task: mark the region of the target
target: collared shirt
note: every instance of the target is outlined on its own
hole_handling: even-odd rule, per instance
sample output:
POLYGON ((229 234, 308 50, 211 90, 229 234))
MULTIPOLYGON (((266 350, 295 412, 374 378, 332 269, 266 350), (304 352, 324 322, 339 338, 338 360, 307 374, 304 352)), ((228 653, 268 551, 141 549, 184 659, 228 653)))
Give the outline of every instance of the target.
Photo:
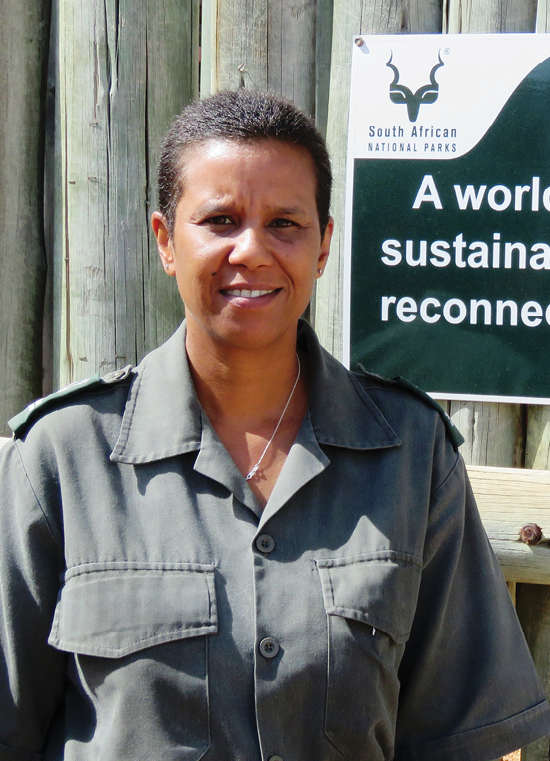
POLYGON ((300 348, 309 354, 311 381, 309 409, 267 505, 263 511, 198 404, 187 364, 183 326, 164 346, 149 355, 126 381, 69 396, 50 408, 2 452, 0 534, 0 761, 343 761, 487 761, 550 732, 550 716, 506 588, 477 514, 461 461, 446 436, 440 416, 410 392, 351 374, 321 349, 311 328, 301 325, 300 348))

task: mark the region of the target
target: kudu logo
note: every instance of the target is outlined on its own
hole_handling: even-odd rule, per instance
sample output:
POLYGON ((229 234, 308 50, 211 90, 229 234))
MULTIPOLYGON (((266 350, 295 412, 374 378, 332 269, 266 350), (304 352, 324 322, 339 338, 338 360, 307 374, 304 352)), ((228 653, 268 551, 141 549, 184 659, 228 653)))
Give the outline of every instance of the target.
POLYGON ((409 121, 413 123, 417 121, 420 105, 425 104, 432 104, 437 101, 439 92, 439 85, 434 78, 437 70, 444 65, 439 52, 438 56, 439 62, 432 69, 430 73, 430 82, 420 88, 414 93, 406 86, 398 84, 400 74, 396 66, 392 63, 393 51, 386 65, 394 72, 394 79, 390 86, 390 99, 393 104, 406 104, 408 113, 409 121))

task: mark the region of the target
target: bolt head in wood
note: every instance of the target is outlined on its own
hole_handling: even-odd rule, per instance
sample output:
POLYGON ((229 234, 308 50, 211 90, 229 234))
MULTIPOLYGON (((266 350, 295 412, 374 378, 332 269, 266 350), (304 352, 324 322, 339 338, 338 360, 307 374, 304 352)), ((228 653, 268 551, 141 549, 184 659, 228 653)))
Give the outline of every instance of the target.
POLYGON ((534 523, 530 523, 525 525, 524 525, 520 531, 519 537, 521 541, 529 545, 537 545, 542 541, 543 537, 543 533, 541 527, 534 523))

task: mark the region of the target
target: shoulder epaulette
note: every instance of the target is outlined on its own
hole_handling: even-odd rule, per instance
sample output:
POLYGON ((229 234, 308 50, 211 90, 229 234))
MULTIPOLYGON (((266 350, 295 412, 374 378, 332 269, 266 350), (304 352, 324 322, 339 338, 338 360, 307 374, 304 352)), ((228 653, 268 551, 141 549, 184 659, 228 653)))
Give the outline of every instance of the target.
POLYGON ((411 382, 399 376, 391 379, 387 379, 374 373, 369 373, 359 362, 357 366, 365 377, 369 377, 380 383, 409 391, 419 397, 428 405, 437 411, 442 419, 455 450, 465 442, 464 438, 460 432, 440 405, 427 393, 411 382))
POLYGON ((132 365, 129 365, 122 369, 114 371, 103 376, 95 374, 86 379, 72 383, 61 389, 43 398, 36 400, 30 404, 22 411, 7 422, 16 438, 33 421, 40 416, 51 406, 52 406, 60 400, 65 399, 86 390, 91 390, 104 385, 112 385, 128 378, 132 371, 132 365))

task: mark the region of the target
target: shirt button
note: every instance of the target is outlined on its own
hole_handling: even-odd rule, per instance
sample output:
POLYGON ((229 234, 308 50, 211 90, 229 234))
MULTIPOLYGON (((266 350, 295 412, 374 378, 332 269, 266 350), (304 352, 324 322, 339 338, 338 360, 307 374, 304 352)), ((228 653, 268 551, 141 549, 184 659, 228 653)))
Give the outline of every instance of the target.
POLYGON ((278 654, 280 647, 278 642, 274 638, 268 637, 261 640, 259 644, 259 648, 260 652, 265 658, 270 659, 274 658, 278 654))
POLYGON ((263 553, 270 553, 274 550, 275 546, 275 541, 270 535, 266 534, 261 534, 256 540, 256 545, 258 550, 263 553))
POLYGON ((283 761, 282 757, 278 755, 274 755, 276 756, 271 756, 268 761, 283 761))

